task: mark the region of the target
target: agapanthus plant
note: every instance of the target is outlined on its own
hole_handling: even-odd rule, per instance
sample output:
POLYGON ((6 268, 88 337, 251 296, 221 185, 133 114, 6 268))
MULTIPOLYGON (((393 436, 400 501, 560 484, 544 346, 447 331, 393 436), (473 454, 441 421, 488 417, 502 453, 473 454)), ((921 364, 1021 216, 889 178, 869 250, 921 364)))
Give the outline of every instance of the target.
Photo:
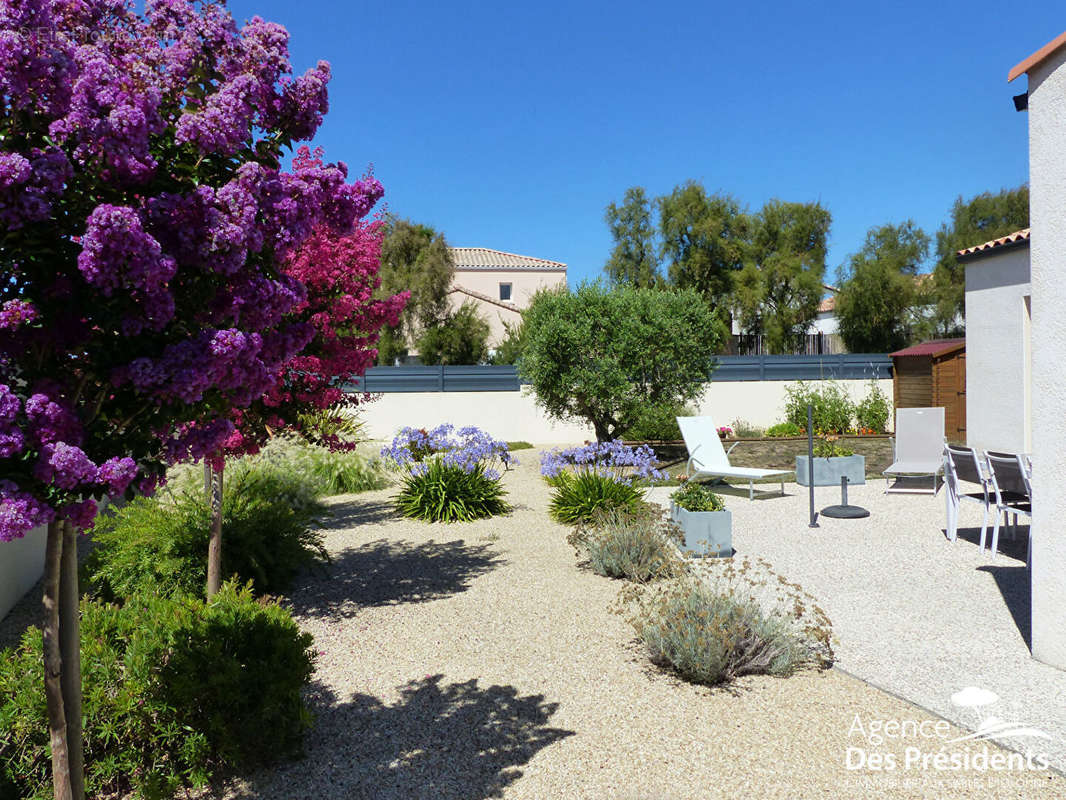
POLYGON ((506 442, 493 439, 489 434, 475 427, 465 427, 456 431, 452 425, 445 424, 431 430, 403 428, 381 452, 386 463, 404 474, 402 490, 395 500, 397 510, 405 516, 431 521, 467 521, 504 512, 509 508, 503 499, 502 472, 517 462, 510 453, 506 442))
POLYGON ((605 442, 597 442, 563 450, 554 449, 543 453, 541 463, 541 473, 554 490, 549 505, 549 513, 555 520, 564 524, 581 525, 590 523, 602 512, 616 510, 636 513, 643 502, 643 493, 637 481, 663 479, 666 475, 655 467, 656 459, 653 450, 645 445, 635 447, 623 444, 619 439, 605 442))
POLYGON ((580 447, 574 447, 563 450, 553 449, 544 453, 541 460, 541 474, 550 482, 564 472, 576 474, 591 473, 629 485, 638 480, 662 480, 666 474, 655 467, 657 461, 654 451, 647 445, 635 446, 625 445, 620 439, 604 442, 593 442, 580 447))

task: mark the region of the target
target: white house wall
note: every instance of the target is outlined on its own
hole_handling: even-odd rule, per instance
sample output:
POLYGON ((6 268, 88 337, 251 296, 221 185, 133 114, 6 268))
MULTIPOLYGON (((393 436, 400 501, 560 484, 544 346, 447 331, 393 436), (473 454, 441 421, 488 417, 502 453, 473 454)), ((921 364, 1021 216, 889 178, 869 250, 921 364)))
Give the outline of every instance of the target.
POLYGON ((1008 452, 1030 452, 1028 394, 1026 387, 1029 379, 1026 361, 1026 297, 1031 295, 1029 259, 1029 247, 1020 246, 995 254, 983 255, 965 265, 967 426, 967 444, 980 449, 1008 452))
POLYGON ((1066 107, 1066 48, 1062 48, 1029 71, 1030 208, 1033 330, 1032 347, 1032 401, 1034 494, 1032 536, 1032 651, 1035 658, 1066 670, 1066 503, 1066 299, 1066 107))

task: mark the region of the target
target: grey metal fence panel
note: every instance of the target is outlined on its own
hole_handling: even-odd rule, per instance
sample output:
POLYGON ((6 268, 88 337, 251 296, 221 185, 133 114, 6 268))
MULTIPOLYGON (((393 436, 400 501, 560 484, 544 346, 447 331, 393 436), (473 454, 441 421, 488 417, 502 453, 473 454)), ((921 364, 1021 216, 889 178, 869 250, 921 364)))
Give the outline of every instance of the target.
MULTIPOLYGON (((718 382, 731 382, 767 380, 786 381, 832 379, 843 380, 891 379, 892 375, 892 360, 885 354, 843 354, 842 355, 718 356, 712 380, 718 382)), ((350 391, 364 391, 373 393, 463 391, 469 392, 516 391, 520 390, 520 380, 514 366, 399 366, 399 367, 371 367, 364 377, 348 387, 350 391)))

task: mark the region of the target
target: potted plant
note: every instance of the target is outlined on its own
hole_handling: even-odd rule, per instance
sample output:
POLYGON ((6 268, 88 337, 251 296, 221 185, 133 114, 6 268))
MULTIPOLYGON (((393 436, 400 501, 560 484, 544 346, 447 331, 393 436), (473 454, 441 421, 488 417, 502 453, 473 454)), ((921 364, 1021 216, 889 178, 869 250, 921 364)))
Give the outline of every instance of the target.
POLYGON ((693 481, 687 481, 671 494, 670 519, 680 527, 684 535, 683 551, 706 557, 729 557, 733 555, 731 528, 732 521, 731 512, 725 509, 722 498, 706 487, 693 481))
POLYGON ((842 477, 846 476, 850 485, 865 484, 865 457, 839 444, 837 436, 824 436, 814 445, 814 462, 812 467, 808 455, 797 455, 796 460, 796 468, 797 484, 804 486, 810 486, 813 474, 813 486, 840 486, 842 477))

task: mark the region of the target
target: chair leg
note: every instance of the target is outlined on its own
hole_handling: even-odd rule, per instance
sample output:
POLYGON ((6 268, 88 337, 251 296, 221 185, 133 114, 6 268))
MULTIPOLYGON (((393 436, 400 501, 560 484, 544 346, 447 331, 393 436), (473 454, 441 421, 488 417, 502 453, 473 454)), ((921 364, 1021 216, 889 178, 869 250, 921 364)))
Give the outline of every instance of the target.
POLYGON ((749 480, 749 501, 753 501, 753 480, 749 480))
MULTIPOLYGON (((997 508, 991 544, 991 556, 994 560, 998 552, 998 541, 1000 525, 1000 516, 1001 518, 1000 510, 997 508)), ((1005 512, 1001 515, 1004 517, 1006 516, 1005 512)))
POLYGON ((983 550, 985 545, 986 537, 986 532, 988 524, 988 519, 990 508, 987 504, 983 510, 980 544, 980 549, 983 550))

